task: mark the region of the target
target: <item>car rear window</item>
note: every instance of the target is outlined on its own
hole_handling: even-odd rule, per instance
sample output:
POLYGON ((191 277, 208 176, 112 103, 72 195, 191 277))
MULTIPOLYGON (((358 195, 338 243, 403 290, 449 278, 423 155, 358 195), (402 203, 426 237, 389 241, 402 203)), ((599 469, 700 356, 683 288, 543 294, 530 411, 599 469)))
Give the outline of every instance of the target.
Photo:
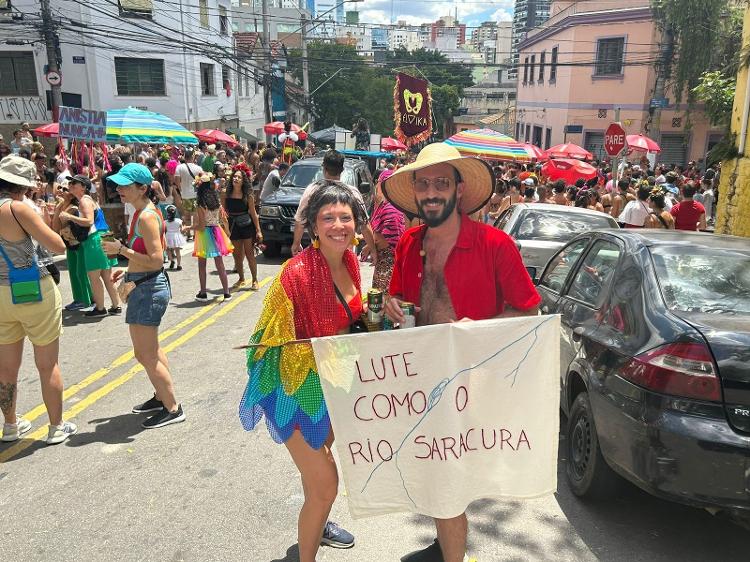
MULTIPOLYGON (((323 174, 322 167, 310 165, 293 165, 288 171, 283 180, 282 185, 287 186, 306 187, 311 183, 323 178, 323 174)), ((341 179, 345 183, 353 186, 357 185, 353 169, 345 166, 341 179)))
POLYGON ((616 226, 607 215, 586 214, 545 210, 526 210, 520 218, 511 235, 517 240, 545 240, 563 242, 567 242, 580 233, 601 228, 611 228, 616 226))
POLYGON ((651 253, 664 297, 668 307, 673 310, 686 312, 746 314, 750 314, 750 252, 716 248, 707 249, 681 246, 659 246, 651 248, 651 253))

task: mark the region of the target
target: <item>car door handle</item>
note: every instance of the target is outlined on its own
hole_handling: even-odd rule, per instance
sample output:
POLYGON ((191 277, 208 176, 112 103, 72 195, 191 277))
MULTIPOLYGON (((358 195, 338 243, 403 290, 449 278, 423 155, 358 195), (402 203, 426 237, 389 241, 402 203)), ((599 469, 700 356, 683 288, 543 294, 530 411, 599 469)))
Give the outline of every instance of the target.
POLYGON ((580 326, 578 326, 572 330, 572 339, 577 342, 580 342, 581 339, 585 332, 585 331, 584 327, 580 326))

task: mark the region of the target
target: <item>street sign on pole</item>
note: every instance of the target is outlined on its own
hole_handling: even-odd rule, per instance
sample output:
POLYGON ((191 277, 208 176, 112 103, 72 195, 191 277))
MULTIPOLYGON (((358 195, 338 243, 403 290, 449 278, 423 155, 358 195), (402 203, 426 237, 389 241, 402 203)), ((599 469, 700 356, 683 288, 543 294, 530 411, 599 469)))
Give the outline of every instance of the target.
POLYGON ((62 79, 61 74, 57 71, 49 70, 45 76, 46 81, 52 86, 60 86, 62 79))
POLYGON ((608 155, 613 157, 621 154, 626 146, 626 134, 619 122, 610 124, 605 133, 605 138, 604 147, 608 155))

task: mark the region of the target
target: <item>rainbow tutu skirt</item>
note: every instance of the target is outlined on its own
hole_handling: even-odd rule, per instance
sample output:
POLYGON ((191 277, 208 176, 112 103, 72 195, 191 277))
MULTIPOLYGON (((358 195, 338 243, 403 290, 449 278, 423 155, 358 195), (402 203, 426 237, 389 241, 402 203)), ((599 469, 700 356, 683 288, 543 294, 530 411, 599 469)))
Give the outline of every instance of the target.
POLYGON ((225 256, 233 252, 234 248, 229 238, 220 226, 207 226, 201 231, 196 231, 195 238, 193 256, 203 258, 211 258, 225 256))

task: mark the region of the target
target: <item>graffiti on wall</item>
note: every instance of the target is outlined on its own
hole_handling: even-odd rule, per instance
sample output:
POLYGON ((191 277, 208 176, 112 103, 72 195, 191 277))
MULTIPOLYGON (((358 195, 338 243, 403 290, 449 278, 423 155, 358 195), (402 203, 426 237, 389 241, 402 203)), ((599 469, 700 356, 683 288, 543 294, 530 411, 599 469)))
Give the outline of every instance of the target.
POLYGON ((17 97, 0 97, 0 122, 10 123, 17 122, 32 122, 39 123, 49 121, 50 117, 44 98, 36 96, 19 96, 17 97))

